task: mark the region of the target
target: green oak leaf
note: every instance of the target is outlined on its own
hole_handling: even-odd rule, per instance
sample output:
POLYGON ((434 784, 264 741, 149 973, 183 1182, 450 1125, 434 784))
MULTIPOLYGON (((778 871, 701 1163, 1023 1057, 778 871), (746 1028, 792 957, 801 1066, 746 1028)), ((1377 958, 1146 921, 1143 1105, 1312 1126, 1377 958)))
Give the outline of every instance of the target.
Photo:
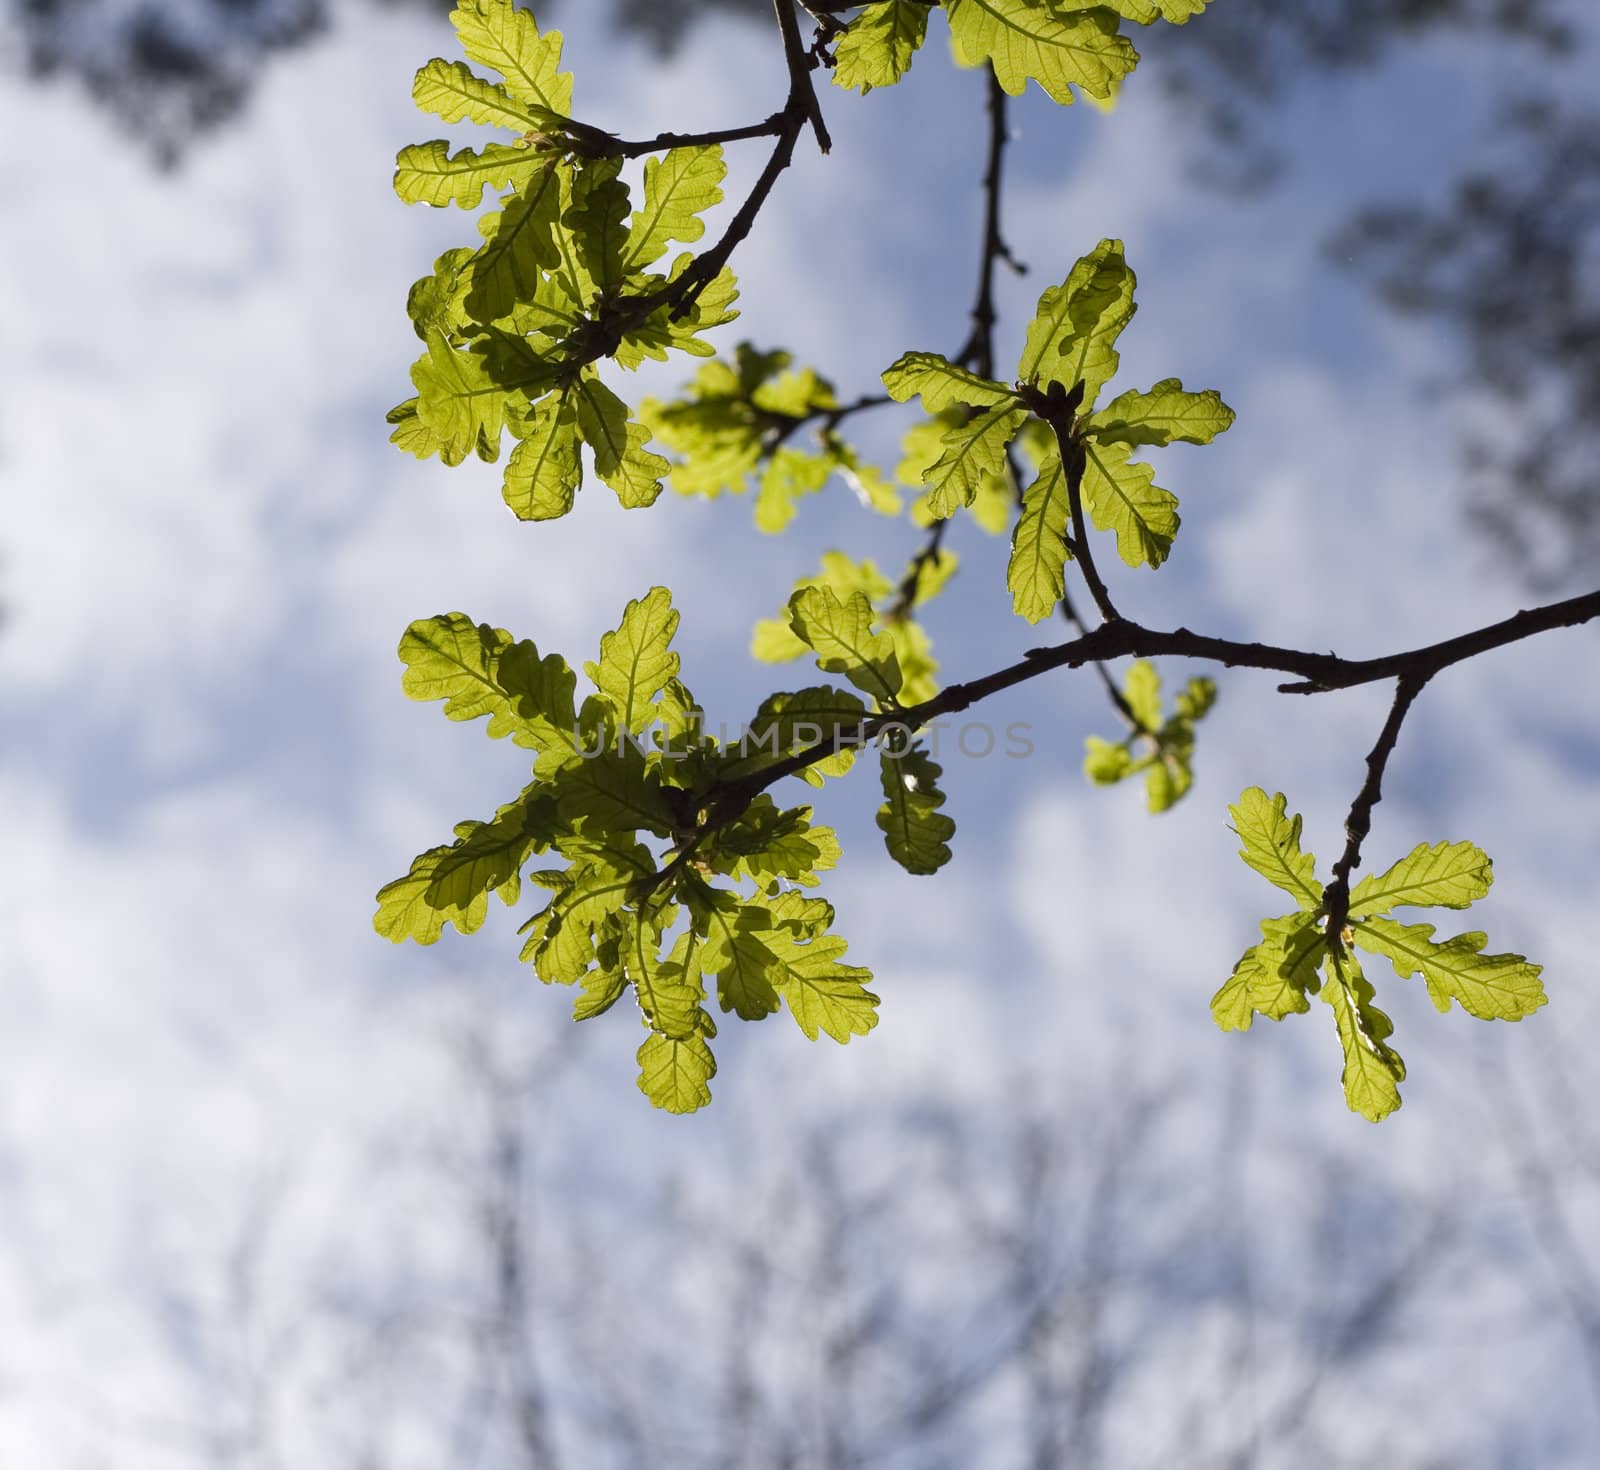
POLYGON ((685 1039, 704 1033, 711 1020, 702 1008, 704 996, 699 955, 699 937, 690 930, 679 935, 669 956, 660 956, 661 930, 648 913, 640 912, 626 916, 627 938, 622 948, 624 971, 635 992, 644 1022, 651 1030, 673 1039, 685 1039))
POLYGON ((563 39, 559 31, 547 31, 541 36, 532 11, 517 8, 510 0, 459 0, 450 17, 465 56, 502 74, 506 91, 514 98, 564 115, 572 111, 572 75, 559 70, 563 39))
POLYGON ((472 258, 468 271, 468 287, 463 302, 473 321, 488 324, 510 315, 519 302, 536 298, 546 270, 561 259, 552 237, 560 211, 561 183, 554 161, 532 176, 522 189, 508 198, 502 210, 483 216, 478 225, 485 242, 472 258))
POLYGON ((883 0, 865 7, 835 44, 834 84, 866 94, 876 87, 895 85, 906 73, 926 36, 929 7, 910 0, 883 0))
POLYGON ((761 939, 775 957, 768 977, 805 1035, 814 1042, 822 1032, 843 1045, 854 1035, 866 1035, 877 1023, 878 996, 865 988, 872 975, 866 968, 840 963, 848 944, 839 936, 826 932, 833 922, 833 908, 823 899, 810 899, 791 891, 772 900, 769 907, 775 927, 761 939))
POLYGON ((1204 446, 1231 427, 1237 417, 1216 391, 1190 392, 1183 389, 1180 379, 1164 379, 1147 392, 1129 391, 1119 396, 1089 419, 1086 433, 1101 444, 1122 443, 1132 446, 1165 446, 1178 441, 1204 446))
POLYGON ((779 1010, 781 1003, 770 974, 778 962, 765 940, 773 934, 774 920, 763 903, 745 903, 737 895, 721 890, 701 889, 695 908, 707 933, 701 957, 707 973, 716 977, 720 1008, 748 1021, 759 1021, 779 1010))
POLYGON ((637 1050, 639 1068, 638 1087, 654 1106, 674 1114, 691 1113, 709 1104, 713 1098, 708 1083, 716 1074, 716 1062, 705 1037, 699 1034, 679 1040, 653 1032, 637 1050))
POLYGON ((541 751, 539 767, 546 770, 573 760, 576 752, 575 675, 561 655, 541 656, 530 640, 514 641, 506 631, 475 623, 459 611, 411 623, 400 642, 397 654, 406 667, 401 686, 408 697, 420 701, 444 700, 446 718, 457 721, 489 717, 488 734, 495 739, 511 736, 516 745, 541 751))
POLYGON ((623 727, 635 733, 644 730, 656 716, 655 701, 680 670, 680 657, 669 647, 680 623, 678 612, 672 607, 669 589, 657 586, 643 597, 629 601, 618 628, 601 636, 599 663, 587 663, 584 671, 611 704, 623 727))
POLYGON ((773 763, 784 756, 825 742, 833 747, 834 753, 801 772, 812 785, 821 785, 824 777, 845 774, 854 762, 861 725, 869 714, 858 695, 829 686, 817 686, 793 692, 778 692, 765 699, 736 746, 731 748, 725 774, 736 776, 773 763))
POLYGON ((623 159, 611 157, 592 160, 572 175, 569 204, 562 214, 562 225, 570 235, 586 281, 605 295, 618 291, 628 273, 624 263, 624 251, 629 241, 628 222, 631 197, 626 183, 619 178, 623 159))
POLYGON ((1261 788, 1253 787, 1243 792, 1237 804, 1230 807, 1234 830, 1244 844, 1240 854, 1248 866, 1295 899, 1302 911, 1314 912, 1322 905, 1323 887, 1315 878, 1315 856, 1300 849, 1302 817, 1286 813, 1286 798, 1281 792, 1269 798, 1261 788))
POLYGON ((418 108, 451 123, 467 121, 504 128, 515 133, 558 131, 567 120, 565 116, 539 103, 520 100, 512 96, 507 89, 477 76, 465 63, 433 59, 420 68, 414 78, 412 97, 418 108))
POLYGON ((1387 1041, 1393 1030, 1390 1018, 1373 1004, 1374 990, 1362 973, 1355 955, 1348 950, 1327 955, 1327 975, 1320 994, 1333 1010, 1344 1055, 1343 1083, 1346 1099, 1351 1110, 1376 1123, 1402 1106, 1399 1086, 1406 1074, 1404 1063, 1387 1041))
POLYGON ((1022 509, 1014 528, 1006 581, 1016 615, 1036 624, 1051 616, 1065 592, 1065 565, 1070 556, 1065 540, 1070 513, 1067 486, 1059 455, 1048 458, 1035 481, 1024 493, 1022 509))
POLYGON ((438 455, 447 466, 459 465, 465 459, 465 452, 458 453, 444 443, 422 422, 417 413, 417 398, 411 398, 391 409, 386 416, 386 422, 395 426, 389 440, 404 451, 423 459, 438 455))
POLYGON ((511 510, 520 520, 545 520, 558 518, 570 512, 582 477, 576 414, 567 392, 547 394, 533 408, 524 421, 522 436, 509 457, 503 480, 503 497, 511 510))
POLYGON ((886 800, 877 813, 877 824, 884 833, 887 849, 896 862, 912 874, 931 875, 949 861, 951 854, 948 842, 955 832, 955 822, 939 810, 946 798, 937 783, 942 771, 921 746, 914 746, 897 756, 887 747, 880 752, 882 787, 886 800))
POLYGON ((1436 1009, 1447 1012, 1453 1000, 1475 1018, 1514 1021, 1527 1017, 1547 1002, 1540 976, 1542 968, 1515 954, 1482 954, 1488 936, 1480 932, 1465 933, 1444 941, 1436 941, 1432 924, 1407 925, 1374 915, 1352 924, 1353 940, 1359 947, 1389 959, 1400 979, 1421 975, 1436 1009))
POLYGON ((426 342, 431 331, 439 331, 449 338, 465 324, 466 319, 460 308, 459 296, 463 271, 475 252, 467 248, 459 247, 444 252, 436 259, 432 273, 416 281, 409 291, 406 310, 417 336, 426 342))
POLYGON ((574 984, 601 958, 607 924, 615 922, 642 881, 656 873, 655 862, 646 848, 630 838, 620 837, 598 842, 563 842, 561 851, 573 859, 567 869, 530 872, 528 881, 552 891, 549 905, 523 927, 528 936, 521 955, 545 983, 574 984))
POLYGON ((659 772, 625 733, 612 734, 609 724, 603 723, 598 732, 608 736, 597 751, 587 749, 581 758, 563 766, 551 776, 549 789, 563 823, 579 826, 585 832, 627 833, 637 830, 647 830, 658 836, 669 836, 675 825, 675 814, 663 792, 659 772))
POLYGON ((457 842, 440 850, 438 861, 433 864, 425 901, 436 909, 466 910, 479 896, 496 891, 509 907, 520 895, 520 870, 530 855, 546 849, 557 837, 552 806, 534 786, 528 787, 517 800, 500 809, 491 822, 464 822, 455 827, 457 842))
POLYGON ((1325 951, 1325 939, 1314 914, 1301 913, 1262 921, 1263 941, 1244 952, 1231 977, 1211 1000, 1212 1014, 1222 1030, 1248 1030, 1257 1013, 1275 1021, 1309 1010, 1309 995, 1319 990, 1318 970, 1325 951))
POLYGON ((404 147, 397 156, 394 190, 405 203, 421 203, 436 207, 452 205, 469 210, 480 205, 483 189, 520 186, 545 166, 546 159, 531 150, 491 143, 479 150, 464 147, 451 155, 447 141, 436 140, 404 147))
POLYGON ((890 634, 872 632, 873 610, 865 594, 857 590, 843 601, 827 586, 808 586, 794 593, 788 606, 792 631, 815 653, 819 667, 826 673, 838 673, 885 706, 891 706, 902 686, 902 676, 890 634))
POLYGON ((1128 565, 1158 567, 1166 560, 1180 525, 1176 497, 1153 483, 1153 467, 1141 462, 1130 462, 1131 448, 1123 443, 1101 444, 1090 440, 1085 445, 1085 467, 1081 489, 1084 502, 1095 527, 1116 532, 1120 558, 1128 565))
POLYGON ((469 344, 465 350, 456 351, 442 332, 433 329, 426 338, 427 352, 412 366, 411 377, 417 392, 417 416, 445 448, 460 457, 473 450, 489 460, 495 459, 508 415, 531 395, 542 394, 554 381, 555 369, 517 339, 492 334, 469 344))
POLYGON ((1464 908, 1487 895, 1493 880, 1492 863, 1485 853, 1470 842, 1421 844, 1385 872, 1365 877, 1351 890, 1348 913, 1352 919, 1384 913, 1397 906, 1464 908))
POLYGON ((1139 56, 1130 43, 1118 33, 1116 17, 1105 9, 1076 10, 1051 0, 946 0, 945 9, 958 62, 970 66, 989 60, 1002 87, 1009 95, 1021 95, 1030 76, 1058 103, 1071 104, 1073 86, 1100 100, 1111 96, 1116 85, 1133 70, 1139 56))
POLYGON ((1076 262, 1062 286, 1049 288, 1040 296, 1018 366, 1018 380, 1036 386, 1057 381, 1070 390, 1081 381, 1085 385, 1080 412, 1088 414, 1102 386, 1114 376, 1121 358, 1114 344, 1137 310, 1134 300, 1136 276, 1126 262, 1122 241, 1104 238, 1093 251, 1076 262))
POLYGON ((643 204, 634 212, 622 253, 623 268, 630 274, 643 270, 662 256, 672 241, 691 243, 702 238, 706 226, 700 216, 724 199, 720 185, 727 171, 720 148, 716 145, 673 149, 660 159, 650 158, 645 163, 643 204))
POLYGON ((937 414, 956 405, 971 407, 1015 406, 1015 394, 1007 386, 961 367, 934 353, 912 352, 904 355, 881 374, 885 389, 896 402, 905 402, 918 395, 929 414, 937 414))
POLYGON ((573 388, 579 432, 594 452, 596 473, 612 488, 625 508, 640 508, 652 504, 662 491, 661 477, 671 468, 666 460, 646 449, 650 432, 641 424, 630 420, 628 406, 593 375, 582 377, 573 388))
POLYGON ((978 413, 968 421, 947 430, 943 437, 943 451, 939 459, 925 471, 923 479, 928 488, 927 505, 935 519, 946 519, 962 507, 973 504, 988 481, 1005 478, 1005 448, 1027 420, 1028 413, 1012 399, 978 413))

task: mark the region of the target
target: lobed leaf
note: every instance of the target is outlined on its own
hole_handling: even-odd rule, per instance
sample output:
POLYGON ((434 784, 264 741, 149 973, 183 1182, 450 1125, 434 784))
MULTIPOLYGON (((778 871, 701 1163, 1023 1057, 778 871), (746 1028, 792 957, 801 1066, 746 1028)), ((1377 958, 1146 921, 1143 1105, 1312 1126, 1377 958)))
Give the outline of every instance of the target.
POLYGON ((681 619, 672 605, 668 588, 652 587, 645 597, 629 601, 618 628, 601 636, 599 663, 586 663, 585 672, 614 708, 623 727, 638 734, 655 719, 654 702, 680 670, 680 658, 670 647, 681 619))
POLYGON ((1176 497, 1153 483, 1154 471, 1150 465, 1128 460, 1132 450, 1125 444, 1100 444, 1090 441, 1085 444, 1085 467, 1081 489, 1084 503, 1097 528, 1116 532, 1119 555, 1127 565, 1159 567, 1166 560, 1180 525, 1176 497))
POLYGON ((1349 912, 1351 918, 1382 914, 1398 906, 1464 908, 1487 895, 1493 880, 1492 863, 1485 853, 1470 842, 1421 844, 1382 874, 1367 875, 1350 891, 1349 912))
POLYGON ((1482 954, 1488 936, 1480 932, 1465 933, 1444 941, 1435 941, 1433 924, 1405 925, 1391 919, 1371 916, 1351 926, 1355 944, 1390 960, 1401 979, 1420 974, 1437 1009, 1448 1012, 1452 1000, 1477 1019, 1521 1020, 1541 1007, 1547 999, 1540 977, 1541 967, 1516 954, 1482 954))
POLYGON ((818 666, 825 672, 838 673, 886 706, 892 705, 903 681, 891 636, 872 632, 873 610, 864 593, 856 591, 843 602, 828 587, 814 586, 799 589, 789 601, 791 630, 816 654, 818 666))
POLYGON ((659 160, 652 158, 645 163, 643 203, 634 213, 622 252, 623 268, 631 274, 644 269, 663 255, 671 241, 691 243, 702 238, 706 226, 700 215, 724 199, 720 185, 727 172, 720 146, 675 148, 659 160))
POLYGON ((1116 16, 1101 7, 1080 11, 1052 0, 946 0, 945 9, 958 60, 968 66, 989 60, 1002 87, 1009 95, 1021 95, 1030 76, 1058 103, 1071 104, 1074 85, 1094 98, 1109 98, 1116 84, 1133 70, 1139 56, 1130 43, 1118 33, 1116 16))
POLYGON ((1302 817, 1286 813, 1286 798, 1281 792, 1269 798, 1261 788, 1253 787, 1242 793, 1238 803, 1230 807, 1234 830, 1244 844, 1239 853, 1249 867, 1295 899, 1302 911, 1315 912, 1321 904, 1323 891, 1315 876, 1315 858, 1300 849, 1302 817))
POLYGON ((1016 615, 1036 624, 1051 616, 1065 592, 1065 565, 1070 556, 1065 540, 1070 515, 1066 479, 1058 454, 1048 458, 1035 481, 1024 493, 1022 508, 1014 529, 1006 579, 1016 615))
POLYGON ((883 832, 890 856, 911 874, 932 875, 952 857, 948 842, 954 834, 956 823, 940 811, 946 797, 937 784, 942 771, 923 748, 915 745, 898 757, 886 748, 880 752, 881 781, 886 800, 877 813, 877 824, 883 832))
POLYGON ((567 392, 549 394, 535 404, 525 423, 523 436, 510 455, 503 480, 503 496, 510 509, 520 520, 547 520, 561 517, 571 510, 581 479, 577 418, 567 392))
POLYGON ((1234 423, 1236 416, 1217 391, 1187 392, 1177 378, 1162 380, 1146 393, 1130 389, 1091 417, 1086 432, 1099 443, 1162 447, 1178 441, 1199 445, 1209 444, 1234 423))
POLYGON ((1049 288, 1040 296, 1018 367, 1018 380, 1037 386, 1057 381, 1069 390, 1082 381, 1084 389, 1080 412, 1088 415, 1101 387, 1113 377, 1121 360, 1114 344, 1137 310, 1134 300, 1136 277, 1126 263, 1122 241, 1104 238, 1094 250, 1076 262, 1062 286, 1049 288))
POLYGON ((919 395, 925 409, 932 415, 955 406, 986 407, 1015 404, 1015 394, 1008 387, 953 363, 938 354, 925 352, 911 352, 903 355, 881 375, 886 390, 895 401, 904 402, 919 395))
POLYGON ((513 97, 563 115, 571 112, 572 76, 559 71, 563 37, 557 30, 540 34, 532 11, 515 7, 509 0, 459 0, 450 16, 465 56, 502 74, 506 91, 513 97))
POLYGON ((414 78, 412 97, 418 108, 452 123, 466 121, 501 127, 516 133, 559 131, 567 117, 542 103, 514 98, 506 88, 477 76, 463 62, 449 62, 435 58, 419 69, 414 78))
POLYGON ((910 0, 883 0, 865 7, 835 44, 834 84, 866 94, 876 87, 894 85, 906 74, 926 35, 929 7, 910 0))
POLYGON ((1005 448, 1028 418, 1027 411, 1011 401, 986 409, 965 423, 949 429, 943 436, 943 454, 923 475, 929 491, 927 506, 935 519, 946 519, 963 506, 972 504, 988 480, 1004 476, 1005 448))
POLYGON ((531 150, 492 143, 479 150, 464 147, 452 155, 445 140, 434 140, 404 147, 397 156, 394 192, 406 203, 422 203, 437 207, 452 205, 469 209, 478 207, 484 189, 523 184, 545 165, 546 160, 531 150))
POLYGON ((649 431, 641 424, 630 420, 627 405, 593 375, 582 377, 574 388, 579 433, 593 450, 597 474, 615 491, 624 508, 640 508, 652 504, 662 491, 661 477, 671 468, 665 459, 647 450, 649 431))
POLYGON ((1328 955, 1327 980, 1320 993, 1333 1010, 1344 1056, 1343 1084, 1348 1107, 1375 1123, 1401 1107, 1399 1085, 1406 1076, 1403 1060, 1386 1042, 1393 1030, 1390 1018, 1373 1004, 1374 992, 1362 973, 1355 955, 1348 950, 1328 955))
POLYGON ((561 184, 557 165, 551 161, 505 202, 503 209, 480 218, 479 229, 485 243, 472 258, 466 273, 468 284, 463 305, 473 320, 487 325, 510 315, 519 303, 537 299, 545 271, 559 262, 560 254, 552 237, 560 214, 561 184))

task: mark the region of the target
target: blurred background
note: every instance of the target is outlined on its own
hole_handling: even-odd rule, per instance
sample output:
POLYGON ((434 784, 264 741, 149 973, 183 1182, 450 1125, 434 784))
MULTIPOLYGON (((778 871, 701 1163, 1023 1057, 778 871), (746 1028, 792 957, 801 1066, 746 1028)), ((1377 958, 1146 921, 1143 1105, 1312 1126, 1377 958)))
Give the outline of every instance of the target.
MULTIPOLYGON (((1030 759, 945 757, 957 857, 934 879, 908 879, 883 854, 859 776, 821 795, 847 855, 824 890, 883 1001, 879 1029, 843 1050, 772 1024, 723 1027, 713 1108, 687 1119, 654 1114, 632 1088, 635 1030, 615 1015, 580 1029, 517 961, 513 915, 428 950, 390 948, 370 932, 371 893, 463 817, 484 815, 523 782, 520 755, 401 697, 393 646, 409 620, 456 607, 579 660, 649 584, 674 587, 687 679, 713 718, 735 723, 793 675, 751 663, 748 633, 833 546, 898 569, 921 538, 829 486, 781 538, 758 535, 745 502, 677 499, 628 515, 593 485, 564 522, 514 523, 490 467, 419 464, 388 445, 383 411, 410 393, 405 289, 471 221, 399 205, 389 189, 396 148, 439 131, 409 104, 411 71, 454 45, 441 5, 360 0, 2 0, 0 116, 11 139, 0 289, 0 653, 10 934, 0 958, 0 1466, 364 1470, 634 1467, 1590 1467, 1600 1462, 1600 1126, 1588 1040, 1600 1021, 1592 938, 1600 860, 1600 714, 1592 628, 1549 636, 1451 670, 1409 721, 1365 852, 1376 869, 1425 840, 1472 838, 1496 859, 1496 892, 1459 923, 1543 963, 1551 1005, 1515 1028, 1435 1015, 1421 991, 1375 975, 1411 1072, 1402 1113, 1375 1129, 1344 1109, 1334 1031, 1321 1012, 1225 1037, 1206 1005, 1274 899, 1234 856, 1225 808, 1247 784, 1286 792, 1326 870, 1387 704, 1383 690, 1287 701, 1266 677, 1223 672, 1190 797, 1166 818, 1081 778, 1083 738, 1117 726, 1091 675, 1036 681, 985 712, 1032 727, 1030 759)), ((1118 602, 1143 620, 1360 655, 1418 644, 1594 584, 1600 572, 1600 23, 1584 0, 1218 1, 1198 23, 1135 34, 1145 59, 1114 114, 1017 101, 1005 230, 1030 275, 1002 278, 1000 358, 1016 350, 1035 296, 1103 235, 1122 236, 1142 283, 1120 381, 1219 387, 1241 418, 1217 446, 1162 454, 1186 527, 1160 577, 1117 569, 1118 602)), ((724 339, 789 348, 854 398, 904 349, 955 350, 966 335, 980 236, 984 84, 951 66, 939 20, 905 84, 864 98, 825 91, 833 155, 805 146, 736 259, 745 314, 724 339)), ((635 137, 764 118, 784 93, 782 52, 763 0, 545 0, 537 15, 565 30, 580 119, 635 137)), ((984 673, 1049 637, 1010 617, 1001 542, 960 524, 961 572, 926 618, 949 679, 984 673)), ((892 464, 905 419, 857 419, 861 448, 892 464)), ((616 384, 635 401, 689 375, 676 363, 616 384)), ((729 150, 735 201, 764 159, 759 142, 729 150)))

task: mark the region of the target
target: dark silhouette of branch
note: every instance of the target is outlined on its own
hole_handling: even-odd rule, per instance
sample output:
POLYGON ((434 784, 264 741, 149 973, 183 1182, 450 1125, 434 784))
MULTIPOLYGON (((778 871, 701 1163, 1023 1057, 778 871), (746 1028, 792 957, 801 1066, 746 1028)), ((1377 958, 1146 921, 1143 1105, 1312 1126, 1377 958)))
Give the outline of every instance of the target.
POLYGON ((1367 758, 1367 776, 1352 805, 1346 824, 1347 841, 1343 852, 1333 866, 1331 880, 1324 892, 1329 946, 1342 949, 1344 931, 1348 916, 1350 882, 1353 871, 1360 866, 1362 844, 1370 831, 1372 811, 1381 799, 1382 780, 1405 719, 1427 681, 1428 675, 1402 675, 1398 680, 1392 706, 1376 743, 1367 758))

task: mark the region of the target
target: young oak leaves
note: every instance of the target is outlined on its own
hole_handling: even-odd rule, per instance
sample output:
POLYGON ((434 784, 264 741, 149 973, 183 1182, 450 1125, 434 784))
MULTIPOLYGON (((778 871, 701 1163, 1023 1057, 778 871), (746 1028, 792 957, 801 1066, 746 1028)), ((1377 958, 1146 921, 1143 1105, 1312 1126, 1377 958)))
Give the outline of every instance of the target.
POLYGON ((1471 842, 1422 844, 1383 873, 1365 877, 1351 890, 1348 925, 1340 937, 1326 934, 1323 887, 1316 878, 1314 857, 1300 849, 1301 817, 1287 814, 1285 797, 1250 788, 1230 810, 1245 863, 1296 900, 1297 912, 1261 922, 1262 941, 1245 952, 1212 1002, 1213 1016, 1223 1030, 1248 1030, 1257 1014, 1276 1020, 1309 1010, 1309 996, 1319 995, 1332 1009, 1344 1056, 1343 1083, 1349 1108, 1376 1123, 1401 1105, 1399 1086, 1406 1076, 1403 1060, 1389 1043, 1393 1023, 1375 1004, 1375 990, 1363 973, 1356 949, 1388 959, 1401 979, 1420 974, 1437 1009, 1447 1011, 1453 1001, 1477 1019, 1521 1020, 1546 1003, 1539 966, 1516 954, 1483 954, 1488 936, 1477 931, 1438 941, 1432 924, 1404 924, 1388 915, 1396 907, 1465 908, 1488 893, 1492 880, 1492 862, 1471 842))
MULTIPOLYGON (((536 855, 552 852, 567 864, 525 874, 550 900, 524 924, 523 957, 544 982, 577 987, 573 1014, 581 1021, 609 1011, 631 988, 647 1035, 638 1052, 640 1089, 659 1107, 682 1113, 705 1105, 716 1064, 710 1045, 717 1027, 706 1004, 706 981, 715 981, 719 1005, 748 1020, 786 1007, 811 1040, 824 1033, 841 1044, 875 1026, 878 998, 867 987, 869 971, 844 963, 845 941, 832 933, 833 908, 805 893, 836 863, 840 848, 831 829, 813 823, 809 806, 782 810, 763 792, 719 825, 710 825, 701 804, 721 784, 752 769, 749 738, 724 747, 703 730, 672 645, 679 617, 663 587, 629 603, 617 628, 602 637, 598 660, 584 665, 595 691, 577 705, 576 674, 561 657, 456 612, 413 623, 402 638, 403 688, 413 699, 441 702, 452 721, 487 718, 491 738, 508 738, 535 753, 532 782, 489 821, 457 825, 454 843, 421 853, 408 873, 379 891, 375 929, 392 940, 434 944, 447 923, 465 934, 486 920, 488 897, 519 901, 525 865, 536 855)), ((767 732, 760 754, 776 751, 783 711, 769 701, 755 730, 767 732)), ((833 691, 841 720, 856 728, 866 711, 833 691)))
POLYGON ((674 349, 703 358, 713 350, 698 334, 734 319, 735 279, 726 269, 675 308, 658 298, 695 258, 681 252, 663 272, 660 264, 674 242, 692 244, 704 235, 703 213, 721 201, 725 166, 717 146, 677 148, 645 162, 641 203, 630 215, 631 196, 608 134, 570 117, 572 78, 559 70, 563 38, 505 0, 461 0, 451 17, 467 58, 501 73, 502 82, 487 81, 461 62, 431 61, 418 72, 412 95, 419 107, 452 122, 470 121, 511 131, 513 140, 451 154, 442 140, 409 147, 399 153, 394 187, 406 202, 475 208, 485 188, 511 190, 479 222, 480 246, 448 251, 412 290, 407 309, 427 350, 411 370, 416 395, 389 412, 393 442, 419 458, 436 454, 453 466, 471 454, 497 460, 505 430, 516 440, 504 473, 503 497, 519 519, 549 519, 569 512, 581 481, 580 443, 591 449, 596 472, 630 509, 656 500, 669 462, 648 450, 649 432, 596 374, 595 361, 608 356, 629 371, 674 349))
POLYGON ((725 492, 743 495, 759 471, 753 518, 758 529, 770 533, 782 532, 794 518, 799 500, 820 490, 835 473, 843 478, 864 506, 882 514, 897 515, 902 499, 884 473, 864 463, 829 423, 829 412, 841 408, 832 384, 809 368, 793 370, 788 352, 759 352, 746 341, 737 345, 733 363, 715 359, 700 370, 683 398, 668 404, 649 397, 640 403, 639 416, 653 434, 681 458, 672 464, 668 482, 681 494, 713 499, 725 492), (789 442, 797 430, 815 420, 821 421, 815 451, 789 442))
POLYGON ((1123 741, 1114 743, 1095 736, 1087 736, 1084 772, 1097 785, 1115 785, 1143 771, 1149 812, 1160 813, 1172 808, 1192 787, 1195 726, 1213 708, 1218 694, 1214 680, 1202 677, 1191 678, 1185 690, 1176 697, 1173 713, 1163 718, 1159 674, 1150 662, 1137 659, 1130 667, 1120 696, 1131 729, 1123 741))
MULTIPOLYGON (((1161 19, 1180 25, 1203 11, 1209 0, 943 0, 958 64, 970 67, 989 62, 1002 87, 1011 95, 1020 95, 1031 78, 1057 102, 1070 105, 1075 87, 1097 102, 1107 103, 1138 62, 1138 53, 1118 29, 1119 18, 1147 26, 1161 19)), ((837 37, 834 47, 835 84, 864 93, 902 80, 925 38, 930 4, 907 0, 882 0, 866 6, 837 37)))
POLYGON ((889 637, 900 673, 899 704, 912 705, 931 699, 938 691, 939 664, 933 655, 931 640, 914 616, 916 608, 941 594, 957 567, 956 554, 942 549, 937 555, 912 564, 899 585, 890 581, 870 558, 857 562, 838 550, 823 554, 818 574, 798 580, 781 616, 756 623, 750 651, 757 660, 770 663, 789 662, 806 654, 811 646, 793 629, 790 610, 794 596, 811 587, 827 587, 843 603, 860 594, 873 610, 873 627, 889 637), (902 595, 909 582, 912 595, 902 595))
MULTIPOLYGON (((930 415, 958 415, 942 436, 942 454, 922 471, 931 513, 941 519, 974 502, 987 478, 1002 474, 1008 445, 1021 435, 1031 413, 1030 398, 1055 384, 1082 391, 1070 434, 1083 456, 1081 496, 1096 528, 1116 533, 1120 557, 1131 566, 1161 566, 1180 527, 1175 495, 1154 485, 1152 467, 1130 459, 1136 449, 1180 442, 1207 444, 1232 424, 1235 416, 1215 391, 1188 392, 1177 379, 1164 379, 1147 392, 1128 391, 1097 412, 1096 398, 1120 365, 1115 341, 1134 315, 1135 274, 1126 264, 1120 240, 1106 240, 1077 262, 1063 284, 1044 291, 1028 329, 1014 388, 982 377, 931 353, 907 353, 882 374, 886 389, 899 402, 917 395, 930 415)), ((1043 450, 1014 531, 1007 581, 1016 614, 1036 623, 1049 616, 1063 597, 1070 495, 1058 445, 1043 450)))

